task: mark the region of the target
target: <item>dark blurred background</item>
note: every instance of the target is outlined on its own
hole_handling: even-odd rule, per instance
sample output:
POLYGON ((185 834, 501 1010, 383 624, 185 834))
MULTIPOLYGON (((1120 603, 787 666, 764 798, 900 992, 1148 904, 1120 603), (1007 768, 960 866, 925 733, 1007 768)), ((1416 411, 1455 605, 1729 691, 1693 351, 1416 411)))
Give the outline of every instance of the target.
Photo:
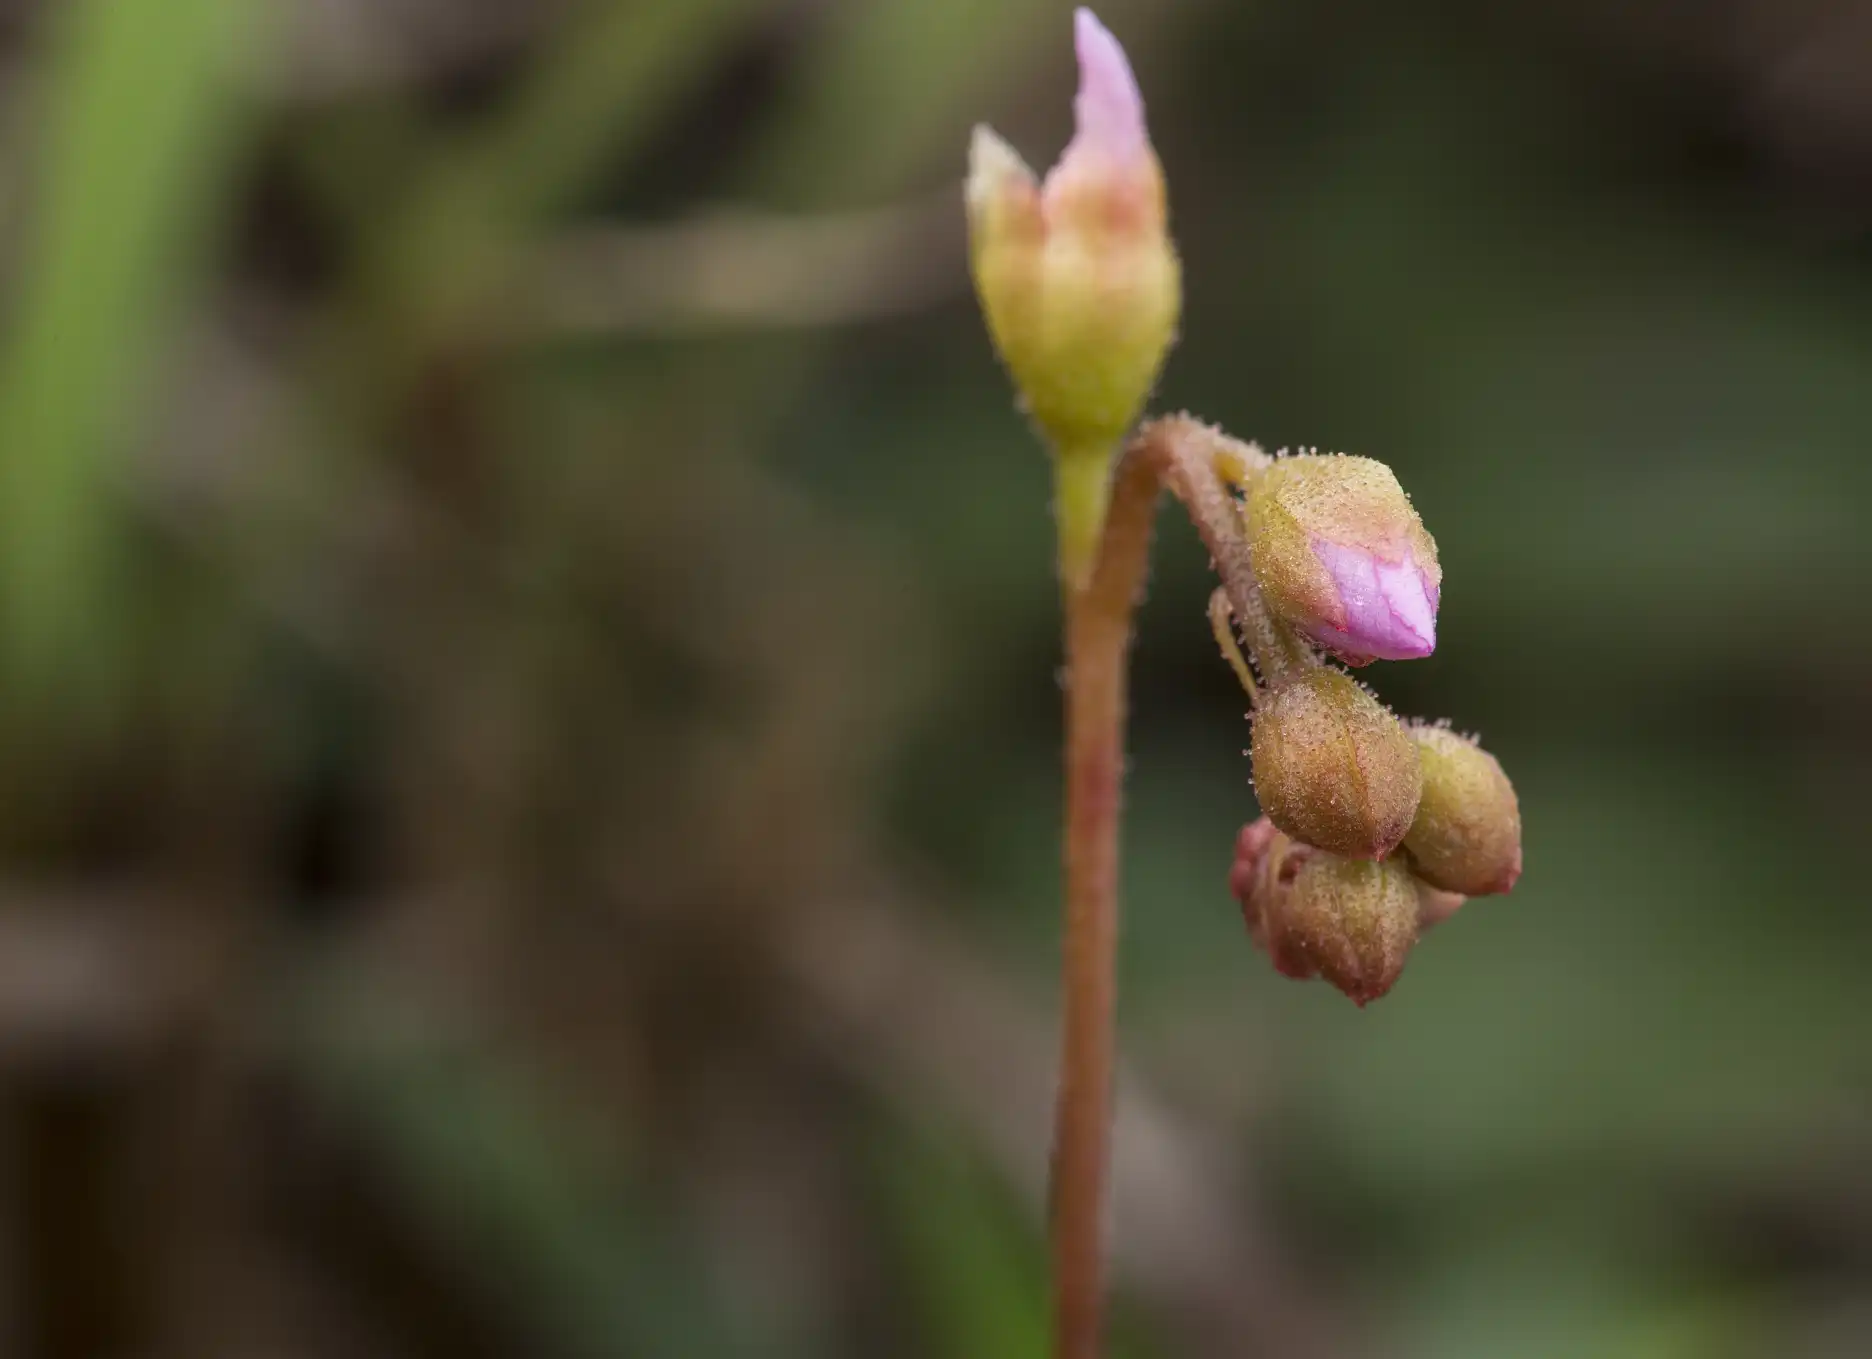
MULTIPOLYGON (((1058 696, 1047 471, 981 332, 963 266, 959 185, 970 124, 989 119, 1043 167, 1070 132, 1069 7, 1034 0, 6 0, 0 33, 0 1353, 45 1359, 129 1356, 1016 1359, 1044 1354, 1043 1179, 1056 1021, 1058 696)), ((1147 92, 1191 289, 1161 397, 1265 442, 1361 451, 1392 463, 1438 539, 1447 576, 1437 657, 1366 672, 1397 707, 1479 730, 1518 783, 1527 876, 1429 937, 1392 997, 1362 1013, 1324 986, 1284 982, 1250 946, 1225 882, 1233 832, 1252 815, 1241 700, 1205 626, 1206 565, 1188 527, 1166 513, 1140 642, 1126 845, 1115 1355, 1691 1359, 1872 1354, 1872 920, 1863 873, 1872 668, 1872 6, 1828 0, 1107 2, 1147 92)))

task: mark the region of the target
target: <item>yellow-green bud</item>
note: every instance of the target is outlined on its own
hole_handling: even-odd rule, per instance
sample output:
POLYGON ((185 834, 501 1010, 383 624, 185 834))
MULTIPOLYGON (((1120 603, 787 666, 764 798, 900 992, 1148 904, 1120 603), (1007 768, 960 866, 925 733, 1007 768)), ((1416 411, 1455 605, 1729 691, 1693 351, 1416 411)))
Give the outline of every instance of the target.
POLYGON ((1318 852, 1302 862, 1279 909, 1281 928, 1290 942, 1325 979, 1361 1006, 1384 995, 1395 983, 1418 936, 1418 894, 1416 881, 1397 864, 1348 859, 1318 852))
POLYGON ((1360 457, 1303 455, 1279 458, 1258 477, 1245 508, 1255 573, 1268 608, 1320 644, 1354 665, 1377 659, 1413 659, 1433 652, 1441 576, 1435 544, 1390 469, 1380 462, 1360 457))
POLYGON ((1469 897, 1508 892, 1514 885, 1522 869, 1521 826, 1515 790, 1498 762, 1476 743, 1440 725, 1415 724, 1408 730, 1418 749, 1422 773, 1422 793, 1416 815, 1403 843, 1417 876, 1437 887, 1469 897))
POLYGON ((972 275, 992 339, 1028 411, 1061 460, 1059 516, 1068 575, 1083 569, 1102 523, 1109 462, 1141 413, 1173 338, 1180 309, 1180 265, 1168 236, 1164 175, 1145 128, 1142 98, 1121 46, 1088 11, 1079 10, 1075 23, 1081 86, 1075 101, 1076 134, 1042 185, 1010 146, 985 126, 975 128, 966 189, 972 275))
POLYGON ((1280 830, 1300 841, 1352 859, 1381 859, 1402 840, 1417 812, 1422 776, 1416 747, 1396 718, 1347 675, 1331 668, 1307 670, 1266 693, 1253 719, 1251 751, 1256 793, 1267 816, 1280 830))

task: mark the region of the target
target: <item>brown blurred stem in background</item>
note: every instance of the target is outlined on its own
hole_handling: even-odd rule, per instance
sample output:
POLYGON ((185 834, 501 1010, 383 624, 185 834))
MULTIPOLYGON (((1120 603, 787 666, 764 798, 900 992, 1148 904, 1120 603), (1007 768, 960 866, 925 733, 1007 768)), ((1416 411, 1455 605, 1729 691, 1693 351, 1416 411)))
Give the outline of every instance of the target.
POLYGON ((1119 465, 1092 577, 1081 589, 1066 585, 1065 934, 1063 949, 1064 1014, 1061 1066, 1056 1109, 1050 1210, 1054 1277, 1054 1352, 1058 1359, 1094 1359, 1099 1350, 1106 1182, 1109 1159, 1115 1036, 1115 969, 1118 921, 1118 851, 1126 694, 1125 674, 1135 611, 1145 579, 1155 501, 1160 484, 1181 501, 1208 548, 1235 615, 1249 633, 1262 664, 1284 667, 1290 661, 1261 605, 1235 504, 1212 464, 1222 454, 1252 467, 1263 455, 1186 415, 1151 421, 1132 441, 1119 465))

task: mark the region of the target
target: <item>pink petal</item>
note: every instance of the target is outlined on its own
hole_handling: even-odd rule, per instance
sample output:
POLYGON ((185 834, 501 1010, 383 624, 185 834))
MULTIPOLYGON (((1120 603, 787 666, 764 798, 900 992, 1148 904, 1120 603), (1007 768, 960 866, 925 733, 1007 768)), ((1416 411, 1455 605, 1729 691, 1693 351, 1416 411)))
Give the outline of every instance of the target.
POLYGON ((1075 13, 1075 44, 1081 79, 1074 106, 1076 129, 1073 145, 1088 144, 1116 157, 1127 158, 1141 150, 1147 142, 1142 96, 1122 46, 1089 10, 1081 7, 1075 13))
POLYGON ((1331 649, 1353 659, 1416 659, 1434 652, 1438 594, 1408 551, 1400 562, 1391 562, 1363 550, 1316 538, 1312 550, 1333 578, 1346 619, 1342 629, 1324 625, 1315 630, 1316 638, 1331 649))

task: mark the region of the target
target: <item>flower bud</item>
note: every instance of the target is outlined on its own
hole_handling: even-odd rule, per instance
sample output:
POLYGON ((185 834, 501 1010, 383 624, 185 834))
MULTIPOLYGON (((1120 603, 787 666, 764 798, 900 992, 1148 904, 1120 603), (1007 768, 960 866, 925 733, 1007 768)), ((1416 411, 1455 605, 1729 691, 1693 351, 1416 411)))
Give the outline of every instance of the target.
POLYGON ((1390 990, 1418 936, 1424 906, 1422 885, 1395 864, 1349 860, 1288 839, 1265 818, 1242 829, 1229 879, 1255 943, 1268 953, 1279 973, 1299 980, 1321 975, 1361 1006, 1390 990))
POLYGON ((1413 659, 1433 652, 1441 576, 1435 544, 1390 469, 1380 462, 1359 457, 1305 455, 1280 458, 1260 475, 1245 508, 1256 577, 1270 610, 1352 665, 1376 659, 1413 659))
POLYGON ((984 126, 974 130, 966 190, 973 278, 992 338, 1029 412, 1061 456, 1098 458, 1100 472, 1138 417, 1173 337, 1180 306, 1180 266, 1169 239, 1163 173, 1147 136, 1142 99, 1122 47, 1088 10, 1075 16, 1080 83, 1075 103, 1075 135, 1042 185, 1008 144, 984 126))
POLYGON ((1515 790, 1497 761, 1477 744, 1441 725, 1415 724, 1408 730, 1417 747, 1422 771, 1422 793, 1416 815, 1403 842, 1417 876, 1436 887, 1471 897, 1506 892, 1516 883, 1522 869, 1521 826, 1515 790))
POLYGON ((1328 981, 1361 1007, 1387 993, 1395 983, 1418 936, 1418 891, 1412 876, 1396 864, 1346 859, 1327 853, 1316 853, 1302 862, 1280 907, 1280 927, 1296 950, 1328 981))
POLYGON ((1280 830, 1303 842, 1351 858, 1383 858, 1402 840, 1416 814, 1422 781, 1417 749, 1396 718, 1345 673, 1319 667, 1304 672, 1267 693, 1253 719, 1251 752, 1256 792, 1265 813, 1280 830))

